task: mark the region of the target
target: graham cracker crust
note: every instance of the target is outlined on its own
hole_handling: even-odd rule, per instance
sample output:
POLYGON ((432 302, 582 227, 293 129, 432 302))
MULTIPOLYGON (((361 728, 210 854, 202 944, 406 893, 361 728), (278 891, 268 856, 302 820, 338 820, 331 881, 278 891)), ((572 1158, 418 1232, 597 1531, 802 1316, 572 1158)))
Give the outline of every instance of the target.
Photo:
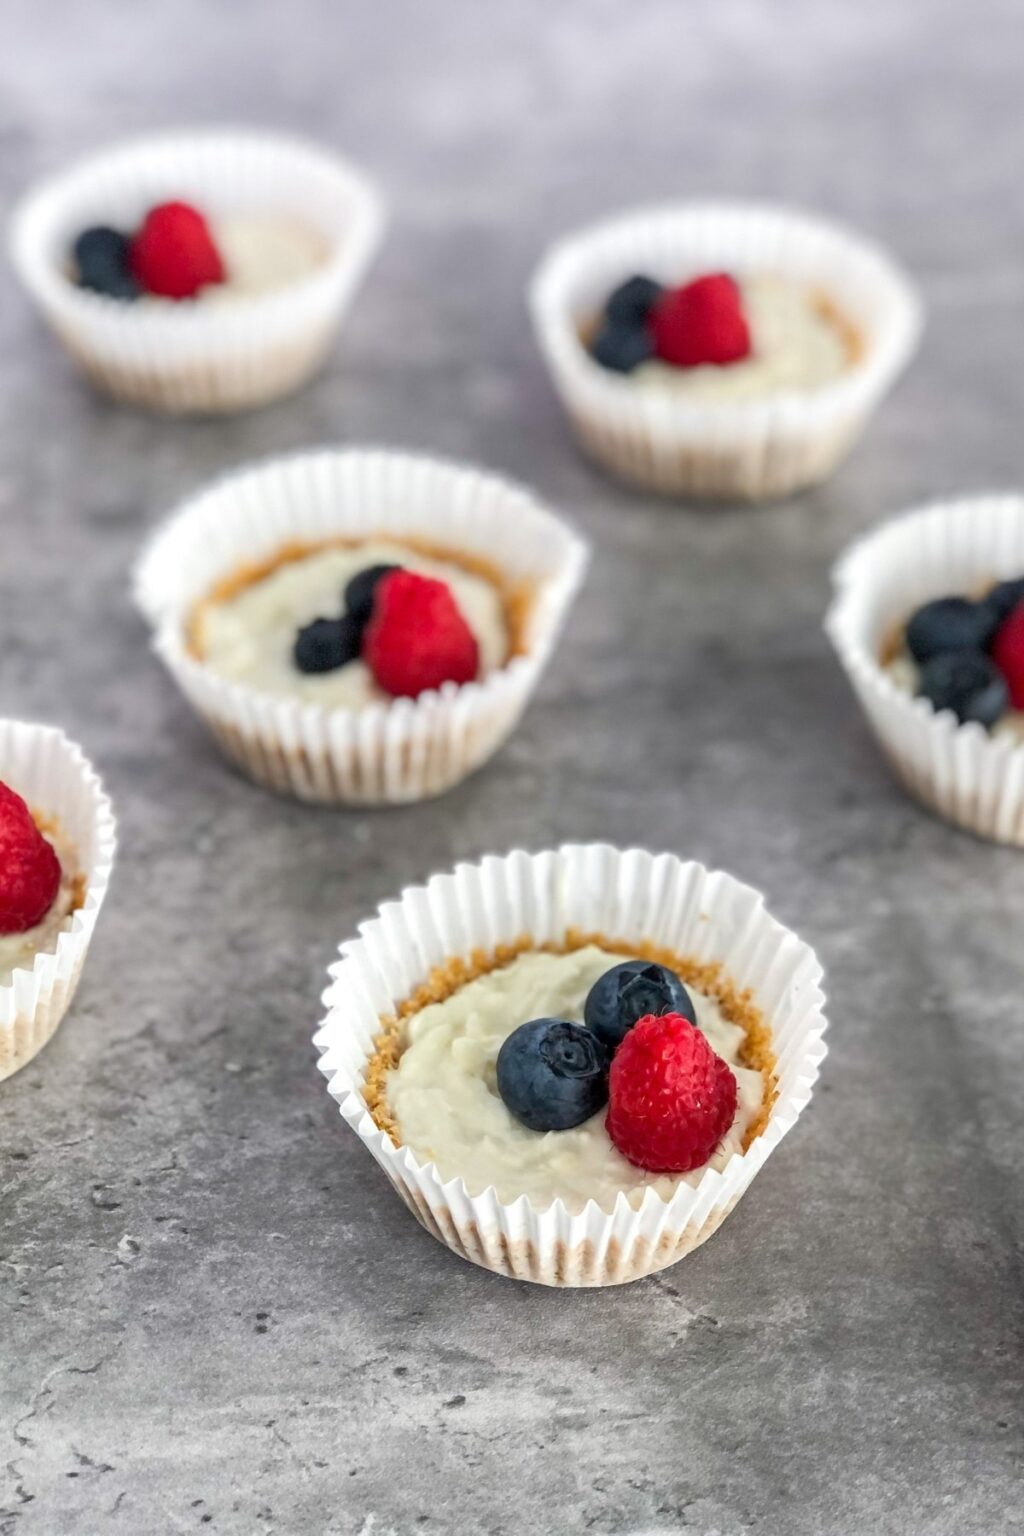
POLYGON ((185 622, 186 649, 200 663, 204 658, 198 635, 201 618, 209 606, 227 602, 249 587, 258 584, 283 566, 331 549, 358 549, 361 545, 384 542, 408 549, 424 558, 444 562, 485 581, 495 588, 501 601, 508 642, 505 664, 528 651, 527 630, 535 595, 533 582, 513 583, 496 563, 479 554, 415 536, 382 531, 356 537, 342 536, 310 541, 288 541, 263 560, 244 563, 219 581, 191 607, 185 622))
POLYGON ((401 1026, 404 1020, 428 1006, 442 1002, 475 978, 503 968, 529 950, 562 955, 593 945, 612 954, 626 954, 671 968, 683 981, 715 1000, 727 1020, 744 1030, 745 1039, 740 1049, 741 1065, 760 1072, 765 1086, 761 1109, 748 1128, 743 1143, 744 1152, 765 1129, 777 1092, 775 1073, 776 1060, 770 1030, 749 989, 738 989, 724 974, 719 962, 703 962, 676 954, 672 949, 645 942, 620 941, 601 934, 569 929, 563 943, 536 944, 526 935, 489 953, 475 949, 467 962, 455 956, 433 969, 423 983, 398 1008, 394 1015, 382 1016, 374 1054, 367 1063, 362 1096, 376 1125, 399 1147, 403 1144, 386 1098, 387 1075, 397 1064, 404 1047, 401 1026))
MULTIPOLYGON (((39 812, 30 807, 32 818, 40 832, 72 848, 71 840, 64 834, 60 821, 56 816, 39 812)), ((71 904, 68 916, 84 907, 88 883, 87 876, 80 870, 76 869, 71 878, 71 904)), ((60 858, 59 849, 54 848, 60 858)))

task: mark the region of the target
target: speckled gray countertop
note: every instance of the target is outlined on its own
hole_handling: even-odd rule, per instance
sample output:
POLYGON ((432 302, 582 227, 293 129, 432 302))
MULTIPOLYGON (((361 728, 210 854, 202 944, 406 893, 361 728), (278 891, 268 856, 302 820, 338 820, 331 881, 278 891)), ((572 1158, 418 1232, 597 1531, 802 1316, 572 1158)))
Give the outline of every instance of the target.
POLYGON ((289 403, 233 422, 167 422, 113 407, 89 392, 0 273, 0 710, 62 723, 101 767, 121 818, 121 860, 75 1008, 50 1048, 0 1090, 0 1532, 4 1536, 160 1536, 164 1533, 701 1533, 705 1536, 1001 1536, 1020 1527, 1024 855, 985 846, 925 816, 892 783, 820 634, 829 563, 845 542, 883 515, 936 494, 1022 483, 1024 221, 1018 0, 854 6, 839 0, 724 0, 698 8, 666 0, 352 5, 184 0, 165 6, 9 0, 0 55, 0 184, 5 198, 88 147, 147 126, 231 119, 297 128, 344 148, 380 178, 394 210, 385 247, 324 377, 289 403), (817 946, 828 973, 832 1048, 815 1102, 717 1237, 660 1278, 610 1293, 559 1293, 497 1279, 456 1259, 418 1228, 344 1126, 316 1071, 309 1041, 333 948, 384 897, 465 855, 595 836, 691 854, 765 888, 777 913, 817 946), (150 654, 126 584, 141 538, 180 496, 248 458, 321 441, 392 443, 466 457, 531 482, 590 537, 596 557, 563 645, 516 738, 487 769, 441 802, 382 814, 327 813, 276 800, 232 775, 150 654), (762 512, 680 510, 617 490, 571 448, 527 328, 522 285, 548 237, 613 207, 688 192, 778 196, 842 216, 890 245, 919 276, 931 313, 922 354, 846 467, 821 491, 762 512))

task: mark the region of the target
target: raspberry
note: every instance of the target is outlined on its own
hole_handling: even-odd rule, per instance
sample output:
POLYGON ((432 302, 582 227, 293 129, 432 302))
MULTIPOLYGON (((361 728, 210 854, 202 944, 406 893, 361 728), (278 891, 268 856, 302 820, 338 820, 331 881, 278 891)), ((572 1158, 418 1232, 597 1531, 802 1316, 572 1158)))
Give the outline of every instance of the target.
POLYGON ((612 1142, 629 1161, 652 1172, 686 1173, 707 1163, 735 1118, 737 1099, 737 1080, 727 1063, 715 1054, 702 1032, 678 1013, 644 1016, 625 1037, 613 1059, 609 1076, 609 1107, 605 1124, 612 1142))
POLYGON ((1024 710, 1024 600, 1015 606, 996 632, 991 648, 991 656, 1005 678, 1009 688, 1011 706, 1016 710, 1024 710))
POLYGON ((723 272, 700 277, 678 288, 666 291, 651 313, 656 356, 677 367, 692 367, 704 364, 724 365, 742 360, 751 353, 749 329, 742 310, 738 286, 732 277, 723 272))
POLYGON ((152 208, 129 246, 129 266, 132 274, 146 292, 174 299, 192 298, 203 286, 223 282, 225 269, 204 217, 194 208, 182 202, 168 202, 152 208))
POLYGON ((365 631, 362 655, 379 686, 390 695, 415 697, 446 682, 466 683, 476 678, 479 660, 477 641, 458 608, 446 583, 399 568, 380 579, 375 591, 373 613, 365 631))
POLYGON ((60 884, 61 868, 55 851, 39 831, 24 800, 6 785, 0 782, 0 934, 22 933, 40 922, 53 904, 60 884))

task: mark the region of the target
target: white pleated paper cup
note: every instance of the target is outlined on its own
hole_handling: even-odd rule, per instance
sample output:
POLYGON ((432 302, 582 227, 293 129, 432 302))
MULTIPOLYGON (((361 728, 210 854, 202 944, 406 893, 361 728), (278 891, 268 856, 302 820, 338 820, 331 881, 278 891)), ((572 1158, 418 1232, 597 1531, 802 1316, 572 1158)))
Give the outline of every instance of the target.
POLYGON ((877 247, 834 224, 785 208, 758 204, 696 203, 637 210, 560 240, 543 258, 530 283, 529 300, 536 335, 557 391, 584 448, 606 468, 644 489, 682 498, 760 501, 782 497, 826 478, 840 462, 915 349, 922 324, 922 305, 907 276, 877 247), (580 326, 600 310, 610 291, 629 275, 640 271, 672 287, 703 272, 724 269, 737 276, 782 275, 823 292, 858 333, 860 353, 838 380, 812 392, 782 391, 760 400, 704 403, 667 390, 644 388, 597 365, 580 341, 580 326))
POLYGON ((342 944, 323 999, 328 1012, 314 1038, 320 1068, 343 1115, 421 1224, 457 1254, 501 1275, 557 1286, 597 1286, 629 1282, 672 1264, 712 1236, 809 1101, 826 1050, 821 968, 811 948, 767 914, 761 894, 726 875, 674 857, 595 844, 485 858, 408 890, 359 927, 359 937, 342 944), (721 1171, 709 1168, 694 1186, 683 1182, 668 1201, 649 1186, 636 1207, 621 1193, 610 1212, 590 1200, 580 1214, 571 1213, 560 1199, 541 1211, 525 1195, 506 1205, 491 1188, 472 1195, 461 1177, 443 1181, 433 1163, 424 1164, 377 1126, 364 1098, 365 1075, 383 1025, 439 965, 493 955, 504 944, 561 945, 575 935, 600 934, 620 948, 652 943, 704 963, 717 962, 736 988, 749 990, 771 1032, 775 1063, 775 1095, 764 1128, 745 1152, 734 1154, 721 1171))
POLYGON ((31 966, 16 968, 10 984, 0 986, 0 1080, 7 1078, 31 1061, 53 1035, 72 1001, 109 881, 115 853, 115 825, 111 804, 95 771, 77 746, 56 728, 11 720, 0 720, 0 780, 24 798, 35 816, 57 824, 78 858, 76 872, 83 882, 82 901, 51 952, 37 953, 31 966))
POLYGON ((541 677, 584 573, 588 552, 582 540, 525 489, 496 476, 456 464, 384 450, 324 449, 282 458, 233 474, 184 504, 146 549, 136 571, 135 598, 154 629, 154 648, 231 761, 256 782, 303 800, 337 804, 386 805, 422 800, 445 792, 485 762, 512 731, 541 677), (362 710, 326 708, 223 679, 193 655, 187 643, 187 623, 195 605, 221 580, 297 541, 314 545, 331 538, 405 537, 487 560, 514 586, 528 586, 532 594, 522 633, 523 652, 475 682, 375 703, 362 710))
POLYGON ((824 627, 885 755, 908 791, 941 817, 984 838, 1024 847, 1024 743, 1009 736, 994 736, 977 723, 960 724, 951 711, 936 712, 928 701, 900 689, 882 666, 883 651, 895 630, 926 600, 952 594, 968 595, 996 581, 1024 574, 1024 495, 986 495, 931 505, 890 520, 846 551, 833 570, 834 596, 824 627))
POLYGON ((30 189, 13 211, 9 233, 11 257, 21 281, 67 349, 98 386, 119 400, 168 413, 222 413, 254 408, 286 395, 307 380, 323 361, 379 243, 383 225, 382 201, 365 175, 340 157, 299 139, 256 131, 195 130, 142 138, 98 154, 30 189), (76 235, 91 224, 106 223, 128 229, 140 223, 148 208, 167 199, 193 202, 212 216, 240 210, 300 219, 324 237, 329 256, 315 271, 281 289, 215 304, 121 302, 77 287, 67 276, 68 252, 76 235))

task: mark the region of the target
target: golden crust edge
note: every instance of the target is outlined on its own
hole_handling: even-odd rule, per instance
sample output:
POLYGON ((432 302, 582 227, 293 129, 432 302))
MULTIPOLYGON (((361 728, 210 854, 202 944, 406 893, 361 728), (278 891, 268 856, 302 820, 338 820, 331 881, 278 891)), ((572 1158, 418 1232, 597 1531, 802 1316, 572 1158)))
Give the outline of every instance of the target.
MULTIPOLYGON (((33 807, 29 807, 32 818, 41 833, 65 841, 74 849, 77 865, 78 851, 74 846, 73 840, 67 837, 59 818, 55 815, 36 811, 33 807)), ((88 886, 88 877, 81 869, 77 868, 71 873, 71 904, 67 917, 84 907, 88 886)))
POLYGON ((727 1020, 744 1030, 745 1039, 740 1051, 741 1065, 760 1072, 764 1085, 762 1106, 744 1135, 743 1152, 765 1129, 778 1093, 775 1075, 776 1060, 770 1029, 750 990, 737 988, 724 973, 721 962, 702 962, 646 941, 625 941, 570 928, 562 942, 537 944, 525 935, 490 952, 476 948, 466 961, 457 956, 438 964, 392 1015, 382 1016, 373 1054, 367 1063, 362 1096, 374 1123, 399 1147, 403 1144, 386 1098, 387 1075, 397 1064, 402 1052, 401 1025, 406 1018, 433 1004, 439 1003, 476 978, 507 966, 520 955, 530 951, 563 954, 593 945, 613 954, 628 954, 672 969, 681 979, 716 1000, 727 1020))

